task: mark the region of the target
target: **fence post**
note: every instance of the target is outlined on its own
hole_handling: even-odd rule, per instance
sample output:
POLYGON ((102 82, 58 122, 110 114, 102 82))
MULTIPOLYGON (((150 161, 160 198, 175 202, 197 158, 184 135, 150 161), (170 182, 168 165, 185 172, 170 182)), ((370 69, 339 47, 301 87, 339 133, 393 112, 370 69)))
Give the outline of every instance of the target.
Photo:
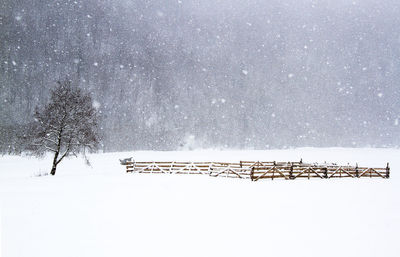
POLYGON ((356 163, 355 172, 357 178, 359 178, 358 164, 359 163, 356 163))
POLYGON ((254 177, 254 167, 255 166, 251 167, 250 176, 251 181, 253 181, 254 177))
POLYGON ((386 170, 386 178, 389 178, 390 176, 390 170, 389 163, 387 163, 386 170))
POLYGON ((273 171, 271 179, 273 180, 274 178, 275 171, 276 167, 276 163, 274 160, 274 164, 273 171))
POLYGON ((294 179, 293 172, 293 163, 291 163, 289 174, 289 179, 294 179))
POLYGON ((324 169, 324 178, 326 178, 327 180, 328 176, 328 169, 326 166, 324 169))

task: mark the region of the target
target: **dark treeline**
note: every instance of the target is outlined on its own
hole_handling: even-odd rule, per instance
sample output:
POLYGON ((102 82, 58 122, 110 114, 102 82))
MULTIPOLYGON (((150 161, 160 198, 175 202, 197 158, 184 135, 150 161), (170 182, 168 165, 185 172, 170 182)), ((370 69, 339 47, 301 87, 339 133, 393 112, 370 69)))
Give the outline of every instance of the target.
POLYGON ((18 147, 16 134, 32 119, 35 106, 46 103, 51 88, 55 87, 57 80, 70 79, 93 94, 94 105, 102 114, 103 149, 107 151, 142 149, 174 149, 189 147, 278 148, 294 146, 366 146, 387 147, 400 145, 400 86, 400 3, 394 0, 370 1, 252 0, 217 1, 213 0, 67 0, 1 0, 0 5, 0 134, 1 152, 18 147))

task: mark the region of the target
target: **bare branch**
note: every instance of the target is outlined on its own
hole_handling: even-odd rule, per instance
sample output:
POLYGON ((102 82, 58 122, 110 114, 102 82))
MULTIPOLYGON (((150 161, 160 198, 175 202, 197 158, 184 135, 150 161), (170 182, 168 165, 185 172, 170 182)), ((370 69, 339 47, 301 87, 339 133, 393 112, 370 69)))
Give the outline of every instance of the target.
POLYGON ((47 137, 44 137, 43 139, 55 144, 57 144, 57 142, 47 137))
POLYGON ((64 157, 66 157, 69 153, 70 150, 69 145, 66 150, 62 155, 60 159, 56 162, 56 164, 60 163, 64 157))
POLYGON ((56 153, 58 151, 56 150, 51 148, 45 145, 44 146, 44 147, 46 150, 51 151, 56 153))

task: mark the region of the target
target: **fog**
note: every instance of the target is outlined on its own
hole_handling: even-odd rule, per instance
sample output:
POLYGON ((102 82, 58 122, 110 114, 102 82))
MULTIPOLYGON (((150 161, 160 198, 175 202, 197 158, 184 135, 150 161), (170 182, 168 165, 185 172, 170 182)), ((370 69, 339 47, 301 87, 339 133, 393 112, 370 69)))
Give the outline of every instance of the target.
POLYGON ((100 112, 104 151, 144 149, 164 150, 175 149, 218 148, 260 149, 311 146, 391 147, 400 145, 400 29, 400 2, 396 0, 331 1, 285 0, 197 0, 94 0, 58 1, 0 0, 0 128, 0 142, 4 145, 10 144, 10 132, 31 121, 35 106, 45 104, 56 81, 69 79, 77 85, 91 92, 95 100, 94 105, 100 112))

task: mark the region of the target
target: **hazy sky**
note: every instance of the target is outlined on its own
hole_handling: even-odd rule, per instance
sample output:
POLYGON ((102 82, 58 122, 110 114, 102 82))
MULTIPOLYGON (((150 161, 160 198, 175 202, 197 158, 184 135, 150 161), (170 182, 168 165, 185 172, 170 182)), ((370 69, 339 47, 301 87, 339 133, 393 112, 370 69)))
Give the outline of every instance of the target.
POLYGON ((45 102, 56 80, 68 78, 87 90, 91 90, 102 114, 105 148, 110 150, 143 149, 175 149, 181 147, 219 147, 260 148, 302 146, 391 146, 400 144, 399 120, 400 116, 399 87, 400 37, 399 33, 400 1, 306 1, 241 1, 237 0, 223 1, 201 0, 115 1, 34 1, 2 1, 0 10, 0 108, 0 124, 10 126, 28 122, 35 106, 45 102))

